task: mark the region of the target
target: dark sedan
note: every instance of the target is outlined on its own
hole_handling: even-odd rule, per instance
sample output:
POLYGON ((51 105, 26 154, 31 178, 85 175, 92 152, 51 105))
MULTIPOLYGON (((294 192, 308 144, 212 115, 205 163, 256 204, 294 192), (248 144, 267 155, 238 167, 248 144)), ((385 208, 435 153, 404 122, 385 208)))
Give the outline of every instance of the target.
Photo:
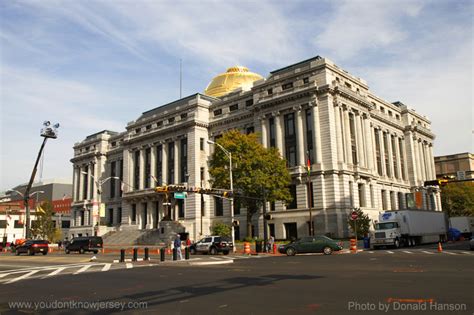
POLYGON ((336 241, 325 236, 314 236, 310 237, 304 237, 291 242, 288 244, 279 246, 279 252, 288 256, 293 256, 297 254, 306 253, 323 253, 326 255, 330 255, 334 251, 338 251, 342 249, 342 246, 336 242, 336 241))
POLYGON ((47 255, 49 248, 48 243, 49 245, 49 242, 44 240, 29 240, 24 243, 23 244, 16 247, 15 252, 17 256, 21 254, 21 253, 25 253, 29 255, 33 255, 37 253, 42 253, 43 255, 47 255))

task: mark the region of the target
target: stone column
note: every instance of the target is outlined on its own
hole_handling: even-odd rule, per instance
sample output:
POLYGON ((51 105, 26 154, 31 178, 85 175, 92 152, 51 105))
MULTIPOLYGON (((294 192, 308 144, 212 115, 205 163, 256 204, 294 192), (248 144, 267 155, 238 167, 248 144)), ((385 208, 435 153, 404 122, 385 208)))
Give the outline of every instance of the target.
POLYGON ((163 142, 162 145, 162 184, 171 184, 169 183, 168 182, 167 166, 168 164, 168 144, 165 142, 163 142))
POLYGON ((150 179, 151 186, 149 187, 155 187, 159 184, 155 181, 159 179, 156 178, 156 146, 152 145, 150 149, 151 152, 150 157, 150 173, 152 177, 150 179))
POLYGON ((397 178, 402 179, 401 161, 401 155, 399 145, 399 139, 396 135, 395 140, 395 151, 397 162, 397 166, 398 166, 396 171, 397 173, 397 178))
POLYGON ((135 164, 134 152, 136 151, 130 150, 129 150, 127 155, 125 156, 128 156, 128 165, 126 165, 124 160, 124 166, 125 170, 124 174, 128 174, 129 177, 127 183, 130 185, 126 187, 124 192, 133 191, 135 190, 134 182, 135 164))
POLYGON ((175 175, 174 182, 175 184, 180 183, 180 178, 179 174, 180 168, 179 170, 180 152, 180 148, 179 150, 180 144, 180 139, 175 139, 174 144, 174 155, 175 153, 174 160, 174 171, 175 175))
POLYGON ((343 112, 344 128, 345 151, 346 153, 346 162, 349 164, 353 164, 352 154, 351 145, 350 129, 349 118, 349 113, 346 107, 343 112))
POLYGON ((268 146, 268 139, 267 124, 267 120, 265 116, 261 116, 263 117, 260 117, 261 127, 261 134, 262 140, 262 144, 266 149, 268 146))
POLYGON ((392 141, 391 142, 392 137, 390 136, 392 136, 388 131, 387 134, 386 139, 388 147, 389 163, 390 173, 392 178, 396 177, 395 176, 394 163, 393 158, 393 154, 392 141))
POLYGON ((434 159, 433 152, 433 144, 431 143, 430 142, 428 150, 429 152, 430 166, 432 177, 431 179, 435 179, 436 177, 436 171, 434 159))
POLYGON ((380 152, 381 162, 381 166, 382 174, 385 176, 387 176, 387 172, 385 164, 385 150, 383 132, 380 128, 379 130, 378 135, 379 136, 380 152))
POLYGON ((139 163, 139 189, 142 190, 144 189, 144 174, 145 174, 144 170, 145 166, 144 167, 145 153, 145 148, 140 148, 139 163))
POLYGON ((298 152, 297 161, 298 165, 303 166, 305 165, 305 155, 306 157, 305 143, 304 122, 303 115, 304 111, 300 108, 296 113, 296 121, 297 143, 297 147, 298 145, 297 152, 298 152))
POLYGON ((344 156, 343 141, 342 128, 340 116, 341 114, 341 110, 340 106, 335 106, 334 111, 335 120, 336 124, 336 134, 337 148, 337 152, 338 162, 344 162, 344 156))
POLYGON ((313 126, 313 140, 315 156, 315 163, 322 163, 321 139, 320 125, 319 120, 319 108, 316 103, 315 101, 312 108, 313 126))
POLYGON ((280 152, 281 156, 283 157, 285 156, 284 152, 283 139, 284 121, 283 120, 284 118, 279 114, 281 113, 277 113, 275 116, 275 124, 276 142, 276 146, 280 152))
POLYGON ((373 147, 372 134, 369 119, 366 118, 368 117, 364 115, 362 121, 362 122, 364 126, 364 136, 366 148, 366 156, 367 168, 371 170, 375 169, 374 168, 374 164, 373 157, 374 159, 373 147))
POLYGON ((360 114, 354 114, 355 129, 356 137, 356 144, 358 160, 360 166, 362 166, 366 167, 364 153, 364 149, 362 137, 362 131, 361 120, 360 122, 361 117, 360 114))

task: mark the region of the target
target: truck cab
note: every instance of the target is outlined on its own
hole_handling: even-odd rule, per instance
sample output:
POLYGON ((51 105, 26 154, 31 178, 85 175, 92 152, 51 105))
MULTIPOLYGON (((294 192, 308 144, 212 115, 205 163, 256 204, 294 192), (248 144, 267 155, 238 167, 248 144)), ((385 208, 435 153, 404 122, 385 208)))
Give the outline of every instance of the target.
POLYGON ((375 249, 380 246, 389 246, 393 245, 397 248, 400 247, 401 237, 401 232, 399 223, 396 221, 387 221, 383 222, 375 223, 375 228, 373 240, 374 248, 375 249))

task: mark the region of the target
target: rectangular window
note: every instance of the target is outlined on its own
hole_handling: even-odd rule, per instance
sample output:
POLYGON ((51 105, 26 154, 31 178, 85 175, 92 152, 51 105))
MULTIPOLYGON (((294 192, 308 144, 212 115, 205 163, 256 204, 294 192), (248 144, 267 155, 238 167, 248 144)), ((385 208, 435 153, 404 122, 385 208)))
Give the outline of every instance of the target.
POLYGON ((167 175, 168 180, 168 184, 174 184, 175 180, 174 179, 175 174, 174 173, 174 163, 175 157, 174 146, 174 142, 170 142, 169 144, 168 142, 168 164, 167 162, 168 168, 168 177, 167 175))
POLYGON ((312 110, 313 109, 307 109, 306 112, 306 141, 307 141, 306 145, 308 156, 312 164, 315 161, 314 156, 313 134, 314 132, 312 110))
POLYGON ((215 216, 223 216, 223 200, 222 198, 214 197, 215 211, 215 216))
POLYGON ((269 89, 267 89, 267 91, 268 95, 272 95, 273 93, 273 89, 271 88, 269 89))
POLYGON ((213 116, 218 116, 222 114, 222 109, 218 109, 214 110, 213 114, 215 115, 213 116))
POLYGON ((144 180, 143 178, 144 184, 144 188, 150 188, 151 174, 151 148, 147 148, 145 151, 145 159, 144 168, 145 166, 144 173, 144 180))
POLYGON ((371 184, 370 186, 370 194, 371 204, 371 208, 375 208, 374 192, 373 186, 371 184))
POLYGON ((297 193, 296 185, 290 185, 289 188, 290 194, 292 199, 290 203, 289 204, 288 203, 286 208, 289 209, 297 209, 297 193))
POLYGON ((381 190, 381 194, 382 208, 383 210, 387 210, 388 208, 387 200, 386 196, 386 192, 385 190, 381 190))
POLYGON ((170 124, 174 122, 175 121, 175 117, 172 117, 168 119, 168 123, 170 124))
POLYGON ((205 170, 204 167, 201 167, 200 170, 200 179, 201 187, 203 187, 204 181, 204 177, 205 173, 204 175, 205 170))
POLYGON ((234 198, 234 215, 240 215, 241 213, 241 200, 238 198, 234 198))
POLYGON ((161 127, 163 125, 163 121, 159 121, 158 123, 157 121, 157 127, 161 127))
POLYGON ((276 146, 276 142, 275 125, 275 121, 273 117, 272 116, 269 120, 269 133, 270 147, 274 147, 276 146))
POLYGON ((200 138, 200 150, 203 151, 204 151, 204 138, 200 138))
POLYGON ((230 106, 229 109, 231 112, 234 111, 238 110, 238 104, 234 104, 230 106))
POLYGON ((247 99, 245 103, 247 107, 250 106, 252 106, 254 104, 254 100, 253 99, 249 99, 248 101, 247 99))
POLYGON ((120 207, 118 208, 117 219, 117 223, 120 225, 122 221, 122 207, 120 207))
POLYGON ((350 138, 351 144, 352 160, 354 165, 359 163, 358 162, 357 151, 356 140, 355 121, 355 116, 353 113, 349 113, 349 120, 350 138))
POLYGON ((140 166, 140 152, 138 149, 134 154, 134 189, 139 189, 139 184, 140 166))
POLYGON ((23 221, 21 224, 19 220, 15 220, 14 223, 14 228, 16 229, 23 228, 24 224, 23 221))
POLYGON ((390 195, 391 209, 393 210, 397 209, 396 202, 395 192, 391 191, 390 190, 390 195))
POLYGON ((136 204, 132 204, 132 209, 131 220, 132 222, 136 222, 137 213, 136 204))
POLYGON ((290 82, 282 85, 282 90, 285 90, 293 88, 293 82, 290 82))
POLYGON ((187 178, 186 178, 188 174, 187 173, 188 169, 187 168, 187 139, 185 138, 186 139, 181 139, 180 158, 180 179, 181 183, 187 182, 187 178))
POLYGON ((398 195, 398 206, 399 204, 398 208, 401 210, 406 208, 403 205, 404 197, 402 192, 398 192, 397 197, 398 195))
POLYGON ((62 219, 61 224, 61 228, 63 229, 70 228, 71 222, 72 221, 63 221, 62 219))
POLYGON ((389 161, 388 142, 388 136, 389 136, 387 132, 383 132, 383 138, 384 154, 385 166, 386 172, 386 176, 391 177, 391 173, 389 161))
POLYGON ((181 120, 183 120, 187 118, 188 114, 186 113, 182 113, 180 116, 181 120))
POLYGON ((120 160, 119 161, 119 176, 120 180, 121 188, 119 191, 119 197, 121 197, 123 193, 123 187, 122 189, 123 185, 123 159, 122 159, 120 160))
POLYGON ((381 149, 379 133, 380 132, 378 129, 374 129, 374 133, 376 150, 377 170, 379 175, 381 176, 382 174, 382 168, 381 153, 381 149))
POLYGON ((136 128, 135 131, 136 134, 140 133, 141 129, 140 128, 136 128))
POLYGON ((185 204, 183 199, 177 199, 178 211, 178 217, 181 218, 185 218, 185 204))
POLYGON ((307 77, 305 78, 303 78, 303 84, 305 84, 309 83, 309 78, 307 77))
POLYGON ((272 235, 275 239, 275 224, 271 223, 272 224, 268 224, 269 229, 269 233, 271 237, 272 235))
POLYGON ((146 128, 146 130, 150 130, 152 126, 151 125, 147 125, 146 128))
POLYGON ((87 199, 88 185, 89 179, 88 170, 88 166, 86 165, 82 174, 83 178, 83 200, 87 199))
POLYGON ((398 140, 399 142, 400 160, 400 167, 403 179, 406 180, 405 169, 404 148, 403 143, 403 139, 399 138, 398 140))
POLYGON ((398 163, 396 153, 396 145, 395 136, 392 135, 391 138, 392 153, 392 157, 394 168, 394 177, 397 178, 398 178, 398 163))
POLYGON ((275 203, 273 200, 271 203, 270 201, 270 211, 275 211, 276 210, 275 203))
POLYGON ((7 221, 5 220, 0 220, 0 229, 3 229, 7 227, 7 221))
MULTIPOLYGON (((115 198, 116 183, 116 179, 112 178, 110 180, 110 198, 115 198)), ((116 177, 116 162, 114 161, 113 160, 110 164, 111 171, 110 172, 110 176, 112 177, 116 177)))
POLYGON ((163 147, 162 145, 158 145, 156 148, 156 162, 155 160, 156 165, 155 168, 156 178, 158 182, 157 184, 160 185, 164 184, 163 183, 163 171, 162 166, 163 168, 163 147))
POLYGON ((297 165, 297 151, 296 147, 297 143, 296 137, 295 124, 294 113, 291 113, 284 116, 285 138, 285 153, 288 167, 293 167, 297 165))
POLYGON ((360 183, 358 185, 358 191, 359 203, 359 207, 366 207, 365 189, 365 185, 360 183))

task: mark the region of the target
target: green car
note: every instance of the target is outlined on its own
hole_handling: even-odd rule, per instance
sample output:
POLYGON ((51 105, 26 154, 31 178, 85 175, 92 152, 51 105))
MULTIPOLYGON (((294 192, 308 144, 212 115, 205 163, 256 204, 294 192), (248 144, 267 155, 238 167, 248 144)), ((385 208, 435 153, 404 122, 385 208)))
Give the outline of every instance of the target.
POLYGON ((279 252, 288 256, 293 256, 297 254, 304 253, 323 253, 326 255, 330 255, 334 251, 338 251, 342 249, 342 246, 332 239, 325 236, 307 236, 309 237, 304 237, 291 242, 288 244, 279 246, 279 252))

